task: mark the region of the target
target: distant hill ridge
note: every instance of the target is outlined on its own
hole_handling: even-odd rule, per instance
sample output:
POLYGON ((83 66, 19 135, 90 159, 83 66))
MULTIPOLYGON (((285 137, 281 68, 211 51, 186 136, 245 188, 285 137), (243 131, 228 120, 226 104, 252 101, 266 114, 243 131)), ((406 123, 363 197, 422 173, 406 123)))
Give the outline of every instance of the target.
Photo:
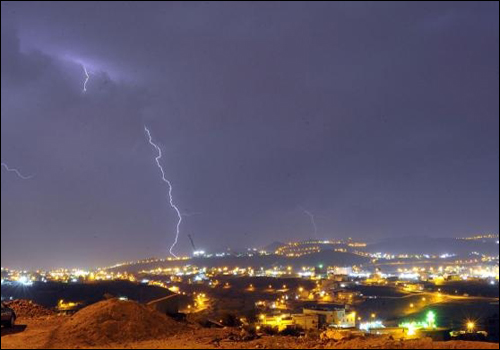
POLYGON ((386 239, 374 244, 368 246, 366 250, 373 253, 380 252, 394 254, 422 254, 439 255, 446 254, 467 255, 473 252, 494 256, 498 256, 499 252, 499 246, 493 241, 467 240, 452 238, 433 238, 424 236, 422 237, 398 237, 386 239))

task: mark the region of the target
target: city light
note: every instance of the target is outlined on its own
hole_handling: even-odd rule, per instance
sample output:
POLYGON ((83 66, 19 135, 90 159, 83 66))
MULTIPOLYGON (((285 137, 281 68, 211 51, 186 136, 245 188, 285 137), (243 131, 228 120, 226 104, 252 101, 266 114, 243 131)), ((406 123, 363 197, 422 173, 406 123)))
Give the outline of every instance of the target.
POLYGON ((359 329, 367 332, 371 329, 385 328, 385 327, 382 321, 378 320, 374 320, 374 321, 364 323, 360 323, 359 325, 359 329))
POLYGON ((417 321, 404 322, 399 325, 399 327, 408 329, 408 334, 411 335, 415 335, 416 331, 420 329, 432 330, 433 329, 437 328, 436 323, 436 316, 435 312, 431 311, 428 311, 425 317, 425 321, 421 321, 415 322, 417 321))
POLYGON ((435 328, 436 315, 435 314, 433 311, 429 311, 427 314, 426 319, 428 326, 428 328, 435 328))
POLYGON ((24 286, 31 286, 33 285, 33 281, 32 281, 26 276, 22 276, 18 278, 18 283, 24 286))

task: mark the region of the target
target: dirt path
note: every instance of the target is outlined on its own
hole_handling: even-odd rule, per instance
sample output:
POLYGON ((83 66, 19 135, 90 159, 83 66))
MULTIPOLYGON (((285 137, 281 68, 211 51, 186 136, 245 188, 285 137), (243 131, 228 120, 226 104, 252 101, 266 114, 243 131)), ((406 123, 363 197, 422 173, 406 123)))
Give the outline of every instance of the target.
POLYGON ((65 317, 55 317, 57 316, 41 319, 19 319, 16 326, 11 329, 1 328, 1 349, 16 349, 27 348, 32 349, 43 348, 50 343, 52 335, 57 328, 65 321, 65 317))

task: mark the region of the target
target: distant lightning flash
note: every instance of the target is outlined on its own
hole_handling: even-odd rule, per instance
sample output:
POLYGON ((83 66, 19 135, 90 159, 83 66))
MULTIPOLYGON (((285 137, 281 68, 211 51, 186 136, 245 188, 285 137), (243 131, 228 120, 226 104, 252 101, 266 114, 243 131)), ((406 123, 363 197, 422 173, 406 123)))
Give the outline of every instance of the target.
POLYGON ((173 251, 178 242, 180 233, 180 228, 182 221, 183 217, 178 207, 174 203, 173 197, 172 193, 173 189, 172 183, 166 178, 164 170, 160 162, 161 157, 162 159, 162 152, 160 147, 153 142, 151 134, 149 129, 145 125, 144 129, 148 137, 149 144, 154 147, 158 154, 155 158, 156 165, 160 169, 162 181, 168 185, 169 189, 168 193, 169 195, 169 201, 170 205, 175 211, 178 217, 176 228, 176 233, 175 240, 173 244, 170 248, 170 253, 173 257, 177 258, 173 251))
POLYGON ((6 171, 10 172, 14 172, 18 177, 24 180, 27 180, 33 177, 32 175, 28 176, 23 175, 19 170, 14 168, 10 168, 6 163, 3 162, 2 161, 1 166, 6 169, 6 171))
POLYGON ((85 75, 85 80, 84 80, 82 92, 84 93, 87 92, 87 84, 90 78, 90 76, 85 65, 82 65, 85 75))
POLYGON ((310 217, 311 223, 314 229, 314 238, 317 238, 317 227, 314 214, 307 210, 303 209, 304 213, 310 217))

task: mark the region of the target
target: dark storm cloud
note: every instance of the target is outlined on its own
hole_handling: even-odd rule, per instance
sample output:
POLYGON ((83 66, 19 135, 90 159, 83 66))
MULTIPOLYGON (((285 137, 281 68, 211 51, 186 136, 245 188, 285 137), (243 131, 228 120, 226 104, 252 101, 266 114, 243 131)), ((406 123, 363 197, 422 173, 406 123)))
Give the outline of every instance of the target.
POLYGON ((308 238, 311 232, 310 220, 298 207, 317 213, 319 236, 373 238, 400 235, 458 235, 481 231, 498 231, 498 92, 498 3, 300 3, 291 3, 61 2, 11 3, 2 3, 2 160, 37 176, 25 182, 2 173, 2 265, 18 266, 75 264, 91 265, 166 253, 173 238, 175 219, 165 200, 165 189, 158 177, 142 128, 146 122, 164 151, 164 166, 175 187, 175 197, 183 211, 201 213, 186 219, 179 251, 188 251, 187 233, 192 234, 200 247, 215 248, 264 245, 270 241, 308 238), (81 62, 93 70, 87 95, 80 92, 84 77, 81 62))

